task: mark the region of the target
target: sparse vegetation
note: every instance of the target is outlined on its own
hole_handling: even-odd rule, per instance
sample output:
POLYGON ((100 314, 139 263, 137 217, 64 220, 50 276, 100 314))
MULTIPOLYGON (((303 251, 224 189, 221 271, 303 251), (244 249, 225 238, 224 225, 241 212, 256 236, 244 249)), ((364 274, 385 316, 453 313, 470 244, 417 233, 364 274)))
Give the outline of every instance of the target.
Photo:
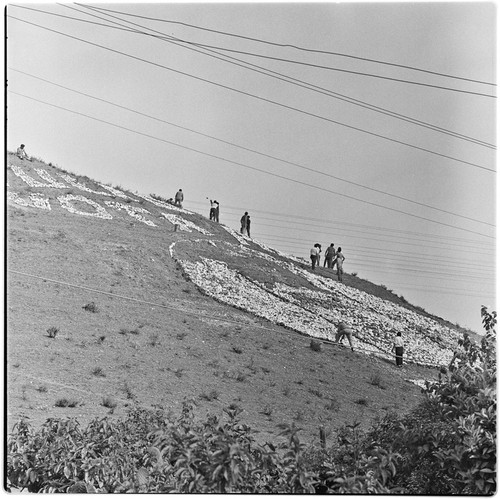
POLYGON ((327 411, 338 412, 340 409, 340 404, 337 399, 330 398, 327 403, 326 402, 325 408, 327 411))
POLYGON ((271 406, 269 405, 267 405, 263 407, 263 408, 260 412, 264 415, 268 417, 271 417, 273 413, 273 410, 271 406))
POLYGON ((132 390, 127 382, 126 383, 125 381, 123 390, 125 394, 127 399, 135 399, 135 396, 132 390))
POLYGON ((61 398, 56 400, 55 405, 57 407, 68 407, 73 408, 78 406, 79 402, 73 399, 61 398))
POLYGON ((313 351, 320 352, 322 351, 322 342, 314 339, 311 339, 310 343, 310 347, 313 351))
POLYGON ((92 373, 94 376, 101 377, 105 377, 105 374, 102 368, 100 367, 96 367, 92 369, 92 373))
POLYGON ((91 302, 81 307, 85 310, 92 313, 97 313, 100 311, 95 303, 96 302, 91 302))
POLYGON ((160 344, 159 337, 160 336, 156 333, 154 333, 150 335, 148 343, 151 347, 154 347, 160 344))
POLYGON ((200 398, 205 400, 208 401, 216 400, 219 398, 220 394, 217 390, 211 390, 209 393, 203 392, 199 395, 200 398))
POLYGON ((368 400, 365 398, 363 397, 356 400, 355 401, 356 404, 363 406, 368 406, 368 400))
POLYGON ((322 392, 321 391, 316 389, 310 388, 308 391, 312 394, 319 398, 322 398, 323 396, 322 392))
POLYGON ((113 397, 107 396, 105 396, 102 398, 101 405, 105 407, 113 410, 114 409, 117 407, 117 403, 115 399, 113 397))
POLYGON ((382 389, 386 389, 386 385, 381 376, 380 373, 373 373, 370 377, 369 381, 371 385, 376 386, 382 389))
POLYGON ((187 336, 187 332, 183 331, 185 332, 180 332, 176 334, 177 339, 182 340, 187 336))
POLYGON ((48 337, 51 338, 56 338, 56 337, 59 332, 59 328, 53 326, 47 329, 48 337))

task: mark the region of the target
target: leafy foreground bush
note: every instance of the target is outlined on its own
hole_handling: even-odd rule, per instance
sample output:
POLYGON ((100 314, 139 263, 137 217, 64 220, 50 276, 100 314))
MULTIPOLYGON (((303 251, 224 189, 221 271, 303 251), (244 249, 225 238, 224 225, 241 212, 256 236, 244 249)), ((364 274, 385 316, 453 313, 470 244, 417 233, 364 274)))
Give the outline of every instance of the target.
POLYGON ((260 445, 254 441, 251 429, 238 421, 238 409, 225 409, 226 420, 208 415, 205 421, 195 421, 190 402, 184 402, 182 414, 175 420, 161 410, 132 409, 125 420, 95 419, 84 431, 74 419, 62 420, 50 419, 36 432, 23 420, 17 423, 7 442, 7 487, 26 488, 32 492, 109 492, 276 493, 433 494, 492 495, 496 489, 496 402, 495 313, 489 314, 484 307, 482 311, 486 335, 478 347, 465 335, 448 369, 443 368, 438 382, 426 385, 426 401, 407 416, 388 415, 364 434, 357 423, 338 429, 335 444, 328 449, 304 445, 298 438, 298 428, 281 424, 283 443, 260 445))

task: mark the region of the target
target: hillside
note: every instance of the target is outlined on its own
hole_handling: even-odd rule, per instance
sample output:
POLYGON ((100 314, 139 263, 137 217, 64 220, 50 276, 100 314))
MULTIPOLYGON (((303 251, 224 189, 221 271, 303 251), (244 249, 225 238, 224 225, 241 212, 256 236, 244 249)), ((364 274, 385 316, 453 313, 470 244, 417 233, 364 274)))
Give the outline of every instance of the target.
POLYGON ((406 412, 421 400, 419 381, 436 377, 437 366, 450 360, 460 332, 441 319, 433 317, 381 287, 349 275, 341 285, 327 268, 312 273, 306 263, 278 252, 198 214, 167 204, 158 197, 129 192, 76 175, 36 160, 28 163, 9 153, 7 160, 7 393, 8 429, 24 414, 36 425, 50 417, 76 417, 81 423, 110 414, 121 417, 133 403, 146 407, 159 405, 177 413, 184 398, 195 399, 198 414, 217 413, 229 405, 242 408, 241 419, 259 432, 257 437, 264 441, 277 433, 277 423, 294 421, 303 428, 304 439, 318 439, 318 427, 324 424, 329 431, 346 422, 360 421, 365 426, 388 411, 406 412), (356 329, 355 351, 331 343, 339 319, 349 323, 356 329), (390 349, 396 331, 402 331, 406 349, 404 369, 396 369, 390 349), (311 337, 325 341, 320 352, 310 349, 311 337), (58 330, 52 339, 47 331, 51 328, 58 330))

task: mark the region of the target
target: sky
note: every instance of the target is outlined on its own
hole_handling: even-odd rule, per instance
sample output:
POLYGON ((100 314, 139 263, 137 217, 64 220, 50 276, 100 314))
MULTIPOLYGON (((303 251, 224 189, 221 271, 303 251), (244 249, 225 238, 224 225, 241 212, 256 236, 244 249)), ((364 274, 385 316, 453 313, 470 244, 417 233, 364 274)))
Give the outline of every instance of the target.
POLYGON ((77 174, 142 193, 172 197, 180 187, 185 195, 184 207, 208 216, 210 198, 220 202, 220 221, 237 229, 244 210, 251 214, 252 237, 283 252, 307 258, 313 243, 341 246, 345 256, 344 271, 383 285, 433 314, 481 332, 480 305, 496 308, 496 56, 496 6, 493 2, 447 3, 117 3, 65 4, 37 3, 7 4, 7 149, 13 151, 23 142, 29 154, 77 174))

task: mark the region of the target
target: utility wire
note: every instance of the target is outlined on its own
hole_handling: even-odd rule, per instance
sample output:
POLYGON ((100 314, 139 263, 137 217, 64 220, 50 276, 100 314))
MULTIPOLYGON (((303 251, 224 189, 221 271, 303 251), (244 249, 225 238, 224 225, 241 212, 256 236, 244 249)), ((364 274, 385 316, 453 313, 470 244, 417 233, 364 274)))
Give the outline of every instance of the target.
MULTIPOLYGON (((417 253, 398 250, 394 250, 392 244, 395 242, 391 241, 389 248, 381 248, 370 246, 357 245, 353 248, 358 252, 371 256, 373 255, 378 256, 379 254, 383 255, 386 260, 398 259, 402 258, 405 261, 418 261, 422 260, 426 263, 433 262, 459 265, 463 269, 463 258, 456 258, 437 255, 433 251, 432 255, 421 252, 417 253)), ((300 247, 309 249, 309 245, 305 242, 303 238, 296 237, 278 236, 272 233, 253 231, 254 235, 263 237, 268 240, 290 242, 300 247)), ((477 269, 483 268, 487 269, 490 273, 495 270, 495 265, 481 265, 480 263, 473 266, 477 269)), ((342 239, 342 234, 335 238, 336 242, 342 239)), ((337 242, 337 246, 346 247, 344 243, 337 242)), ((445 248, 437 248, 441 250, 445 248)))
MULTIPOLYGON (((128 21, 124 21, 142 28, 160 34, 161 36, 155 35, 127 27, 122 24, 79 10, 64 4, 60 5, 77 12, 86 14, 108 22, 112 22, 121 27, 107 25, 69 16, 42 11, 35 9, 36 11, 84 22, 115 29, 121 29, 125 31, 152 37, 193 51, 270 77, 325 95, 374 112, 392 117, 406 122, 444 134, 485 147, 496 149, 495 145, 490 143, 419 120, 383 108, 333 91, 283 74, 236 58, 225 55, 213 50, 204 49, 213 54, 221 55, 222 57, 215 56, 205 52, 190 47, 186 47, 181 43, 188 43, 177 38, 138 24, 128 21), (177 44, 175 40, 182 42, 177 44)), ((118 19, 123 20, 115 16, 110 16, 118 19)))
MULTIPOLYGON (((336 237, 337 241, 342 237, 343 238, 348 240, 353 239, 359 239, 368 241, 372 243, 380 242, 386 244, 397 244, 399 245, 415 247, 418 243, 413 242, 393 241, 388 241, 385 239, 380 239, 372 237, 367 238, 363 236, 350 235, 346 235, 342 232, 339 232, 336 237)), ((283 225, 268 224, 259 222, 259 226, 266 227, 280 228, 284 228, 283 225)), ((300 229, 301 233, 312 233, 317 234, 321 231, 313 230, 301 227, 300 229)), ((449 250, 449 248, 435 247, 435 249, 444 250, 449 250)), ((483 253, 477 253, 478 255, 487 256, 492 256, 490 255, 486 255, 483 253)), ((345 246, 345 243, 341 244, 337 242, 338 245, 345 246)), ((432 248, 427 243, 426 248, 432 248)), ((310 250, 309 246, 307 249, 310 250)))
MULTIPOLYGON (((209 49, 214 49, 260 58, 310 67, 356 75, 386 80, 401 83, 427 87, 462 93, 492 98, 497 98, 493 95, 436 85, 391 77, 369 73, 349 70, 299 61, 270 56, 216 46, 209 45, 190 42, 186 40, 177 39, 183 43, 194 45, 209 49)), ((51 13, 40 10, 20 6, 18 7, 40 12, 51 13)), ((79 6, 96 11, 93 7, 79 4, 79 6)))
POLYGON ((371 187, 311 168, 274 156, 266 154, 256 150, 203 133, 196 130, 179 125, 141 112, 95 96, 61 85, 51 81, 14 68, 9 67, 9 70, 17 72, 52 85, 92 99, 101 102, 111 105, 120 109, 123 109, 159 122, 167 124, 228 145, 271 159, 281 162, 343 182, 375 192, 431 209, 461 218, 494 227, 496 225, 484 221, 452 212, 394 194, 371 187))
POLYGON ((247 40, 274 46, 286 48, 292 48, 297 50, 311 53, 315 53, 339 56, 369 62, 412 70, 429 74, 487 85, 496 86, 496 84, 473 79, 456 76, 444 73, 436 72, 412 66, 394 63, 336 52, 306 48, 290 44, 283 44, 245 36, 207 28, 182 22, 143 16, 95 6, 87 6, 83 4, 74 3, 82 7, 91 8, 95 10, 111 12, 133 17, 173 24, 181 25, 201 30, 247 40))
MULTIPOLYGON (((372 233, 367 231, 376 231, 374 235, 381 235, 387 238, 397 238, 398 244, 401 240, 405 239, 419 245, 429 245, 423 238, 431 238, 430 244, 438 244, 451 245, 455 248, 472 248, 477 251, 478 244, 487 244, 486 240, 478 242, 464 239, 464 243, 459 246, 452 241, 459 238, 450 238, 430 235, 430 234, 413 233, 408 231, 390 230, 373 226, 367 226, 359 224, 343 223, 331 222, 325 219, 322 225, 315 224, 316 218, 301 217, 293 215, 278 215, 286 218, 284 220, 273 217, 259 216, 259 220, 269 220, 279 222, 279 225, 272 225, 270 226, 283 227, 283 222, 297 225, 300 227, 315 228, 319 229, 311 232, 320 233, 318 232, 329 233, 335 232, 337 235, 343 231, 368 234, 367 240, 371 240, 372 233), (294 219, 304 219, 308 222, 301 222, 294 219), (418 236, 417 240, 407 236, 418 236), (438 241, 432 240, 432 238, 438 238, 438 241), (406 234, 403 237, 399 234, 406 234), (447 239, 451 240, 448 243, 447 239)), ((240 214, 230 214, 235 209, 225 205, 224 207, 227 217, 238 222, 242 211, 252 211, 252 213, 270 213, 246 207, 237 209, 240 214)), ((201 203, 188 200, 187 205, 192 203, 199 204, 203 204, 201 203)), ((287 229, 296 230, 296 227, 287 227, 287 229)), ((395 242, 391 239, 386 239, 391 244, 395 242)), ((480 248, 487 251, 489 248, 480 248)), ((495 247, 490 249, 495 252, 495 247)))
POLYGON ((496 170, 443 154, 395 139, 334 120, 290 106, 247 92, 203 78, 157 63, 117 50, 74 36, 34 23, 8 15, 8 17, 33 26, 88 44, 128 58, 142 62, 185 76, 228 90, 265 102, 309 116, 313 117, 373 136, 415 149, 475 167, 483 170, 495 173, 496 170))
MULTIPOLYGON (((378 227, 371 225, 360 224, 349 222, 332 221, 328 219, 323 219, 321 227, 327 230, 331 230, 324 225, 334 226, 335 230, 338 230, 337 226, 357 227, 358 228, 375 230, 383 232, 390 232, 400 234, 410 235, 419 237, 420 242, 422 237, 427 238, 438 238, 440 241, 447 240, 465 243, 469 243, 477 247, 477 245, 493 245, 492 250, 495 251, 495 244, 488 241, 480 241, 469 239, 448 236, 444 236, 440 234, 434 235, 433 234, 409 231, 385 227, 378 227)), ((267 215, 273 215, 287 219, 292 218, 295 224, 297 219, 306 221, 308 226, 311 226, 311 222, 315 222, 319 219, 315 217, 306 217, 301 215, 267 211, 252 207, 250 211, 267 215)), ((249 210, 248 206, 243 207, 239 206, 224 205, 224 209, 235 210, 241 212, 249 210)), ((207 206, 206 202, 187 200, 187 204, 194 204, 207 206)), ((282 221, 279 219, 273 218, 273 220, 282 221)))
POLYGON ((492 239, 496 238, 476 231, 441 222, 400 210, 364 200, 351 196, 287 177, 258 168, 234 161, 170 141, 134 130, 126 127, 82 113, 59 106, 10 90, 8 92, 34 101, 84 117, 121 129, 146 137, 172 145, 216 159, 268 175, 325 192, 338 195, 343 197, 361 202, 369 205, 378 207, 419 219, 478 235, 492 239))

